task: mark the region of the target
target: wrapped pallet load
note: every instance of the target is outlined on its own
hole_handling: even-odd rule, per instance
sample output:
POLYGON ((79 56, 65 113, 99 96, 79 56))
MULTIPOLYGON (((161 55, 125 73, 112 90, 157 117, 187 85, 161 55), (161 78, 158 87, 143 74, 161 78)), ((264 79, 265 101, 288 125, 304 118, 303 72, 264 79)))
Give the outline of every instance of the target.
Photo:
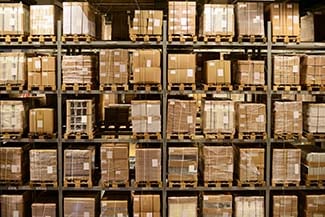
POLYGON ((114 200, 102 199, 101 202, 101 212, 100 216, 103 217, 128 217, 128 201, 126 200, 114 200))
POLYGON ((203 198, 203 206, 202 211, 203 217, 231 217, 232 215, 232 199, 233 201, 232 195, 204 195, 203 198))
POLYGON ((321 182, 325 179, 325 152, 320 151, 316 150, 304 150, 303 148, 302 155, 302 177, 307 185, 309 186, 316 183, 321 182))
POLYGON ((54 130, 54 109, 48 108, 38 108, 36 109, 31 109, 29 113, 29 131, 30 135, 45 135, 50 137, 53 136, 54 130))
POLYGON ((324 216, 325 210, 325 194, 320 194, 322 195, 305 195, 305 197, 304 197, 306 202, 305 205, 305 216, 308 217, 313 217, 317 216, 321 217, 324 216))
POLYGON ((231 83, 231 62, 228 60, 209 60, 204 63, 204 76, 203 74, 205 84, 209 84, 214 85, 214 84, 219 85, 219 84, 226 85, 230 85, 231 83))
POLYGON ((134 195, 133 198, 133 207, 134 217, 149 217, 147 216, 155 217, 159 217, 162 215, 160 214, 161 206, 160 195, 154 194, 143 194, 139 195, 134 195))
POLYGON ((30 192, 26 192, 22 194, 16 194, 12 195, 4 194, 0 195, 1 212, 0 210, 0 212, 1 216, 6 217, 12 216, 15 217, 24 217, 28 215, 28 211, 31 200, 31 195, 28 193, 30 192))
POLYGON ((173 217, 184 217, 182 216, 191 217, 197 217, 197 202, 198 198, 193 196, 189 197, 168 197, 168 216, 173 217))
POLYGON ((56 204, 54 203, 33 203, 31 209, 32 207, 32 217, 45 217, 43 216, 50 217, 56 217, 56 204))
POLYGON ((303 120, 304 126, 304 130, 307 134, 308 137, 313 137, 314 133, 317 137, 317 134, 325 134, 325 104, 323 103, 308 103, 310 104, 305 104, 303 105, 304 117, 304 122, 303 120))
POLYGON ((196 63, 196 55, 194 54, 169 54, 168 57, 168 83, 169 85, 176 84, 193 84, 195 83, 196 63))
POLYGON ((23 132, 25 128, 27 123, 26 122, 25 105, 24 107, 23 101, 16 101, 10 100, 6 101, 2 100, 1 102, 0 100, 0 118, 1 122, 0 127, 0 134, 6 134, 21 135, 23 132))
MULTIPOLYGON (((30 12, 28 6, 23 4, 24 3, 3 3, 5 4, 0 4, 0 9, 2 13, 1 17, 0 15, 0 20, 2 24, 0 27, 0 35, 18 36, 22 36, 27 35, 30 33, 30 28, 29 21, 30 12)), ((22 37, 21 39, 18 40, 22 40, 22 37)))
POLYGON ((298 197, 294 195, 274 195, 273 198, 273 217, 281 217, 285 216, 298 217, 298 197))
POLYGON ((235 198, 235 217, 253 217, 251 216, 258 217, 264 217, 264 197, 262 196, 238 196, 236 197, 235 198))
POLYGON ((142 148, 140 149, 136 149, 136 153, 135 174, 135 180, 138 185, 141 185, 143 182, 156 183, 160 186, 161 180, 161 149, 157 148, 142 148))
POLYGON ((78 216, 86 217, 84 216, 91 217, 96 217, 99 209, 97 207, 97 198, 95 197, 91 197, 87 196, 89 197, 65 197, 64 200, 64 216, 78 216))
POLYGON ((2 52, 4 53, 0 53, 0 63, 3 67, 0 67, 0 85, 18 85, 22 87, 23 87, 26 82, 27 77, 26 64, 26 57, 25 53, 21 52, 12 52, 8 53, 6 52, 2 52))
POLYGON ((235 80, 237 84, 241 87, 249 86, 254 85, 252 86, 258 85, 258 86, 266 84, 265 83, 265 64, 264 60, 238 60, 234 66, 234 72, 233 70, 235 80))
POLYGON ((297 56, 273 55, 273 59, 274 68, 273 73, 273 81, 274 85, 299 85, 300 83, 300 58, 301 57, 297 56))
POLYGON ((149 36, 162 36, 163 11, 157 10, 135 10, 134 13, 134 17, 132 21, 132 24, 129 29, 131 40, 134 40, 137 39, 132 37, 149 36))
MULTIPOLYGON (((308 86, 306 87, 310 87, 317 86, 315 87, 324 86, 325 84, 325 66, 324 68, 325 62, 325 55, 304 55, 301 60, 301 65, 300 69, 301 73, 301 84, 308 86)), ((313 89, 308 89, 311 90, 313 89)))

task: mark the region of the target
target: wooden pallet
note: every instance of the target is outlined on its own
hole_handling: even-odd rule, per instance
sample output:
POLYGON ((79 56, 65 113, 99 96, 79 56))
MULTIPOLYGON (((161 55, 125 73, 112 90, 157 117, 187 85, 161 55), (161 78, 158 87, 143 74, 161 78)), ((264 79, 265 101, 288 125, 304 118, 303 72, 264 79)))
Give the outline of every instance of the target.
POLYGON ((204 187, 232 187, 232 183, 233 185, 232 181, 206 181, 208 182, 204 182, 204 187))
POLYGON ((162 89, 162 88, 161 84, 134 84, 133 86, 133 90, 136 91, 143 91, 147 92, 156 91, 161 91, 162 89))
POLYGON ((239 43, 246 42, 254 43, 257 42, 261 42, 266 43, 267 39, 265 36, 257 35, 239 35, 238 37, 238 41, 239 43))
POLYGON ((301 91, 301 86, 299 85, 274 85, 273 88, 274 91, 301 91))
POLYGON ((138 41, 142 41, 146 42, 155 41, 158 43, 162 41, 162 35, 158 35, 142 34, 130 34, 130 40, 134 42, 138 41))
POLYGON ((47 42, 51 42, 55 43, 56 41, 56 36, 54 35, 30 35, 27 40, 30 44, 31 43, 34 41, 41 43, 47 42))
POLYGON ((205 35, 198 37, 206 43, 209 42, 214 42, 218 43, 223 42, 231 42, 229 43, 233 42, 233 40, 234 36, 232 35, 205 35))
POLYGON ((56 134, 40 133, 29 133, 28 136, 30 139, 52 139, 56 138, 56 134))
POLYGON ((325 185, 325 180, 311 180, 305 179, 305 182, 306 186, 311 187, 315 186, 318 187, 324 187, 325 185))
POLYGON ((293 187, 291 186, 298 187, 300 185, 300 181, 295 180, 289 181, 288 180, 284 181, 276 180, 277 181, 273 180, 272 181, 272 187, 293 187))
POLYGON ((101 92, 102 91, 128 91, 129 89, 128 85, 126 84, 101 84, 99 88, 101 92))
POLYGON ((204 91, 214 91, 218 92, 225 91, 231 91, 233 90, 233 86, 229 84, 205 84, 203 85, 204 91))
POLYGON ((92 186, 92 182, 91 180, 73 179, 64 179, 64 187, 77 187, 75 188, 86 187, 91 188, 92 186))
POLYGON ((80 91, 82 90, 87 91, 91 91, 92 87, 92 85, 90 84, 80 84, 74 83, 76 84, 62 84, 62 91, 69 91, 67 90, 80 91))
POLYGON ((197 181, 170 181, 169 179, 168 186, 171 188, 193 188, 197 187, 197 181))
POLYGON ((260 187, 265 186, 265 181, 259 180, 261 181, 245 181, 237 180, 237 186, 240 187, 260 187))
POLYGON ((303 86, 305 90, 306 88, 306 90, 311 92, 316 91, 325 91, 325 85, 324 85, 308 84, 303 86))
POLYGON ((122 188, 129 187, 129 182, 127 181, 103 181, 105 182, 101 182, 102 186, 102 187, 107 188, 122 188))
POLYGON ((172 134, 167 134, 167 139, 171 139, 182 140, 187 139, 191 140, 195 138, 195 134, 179 133, 170 133, 172 134))
POLYGON ((0 42, 4 42, 8 43, 15 42, 22 43, 25 39, 26 38, 25 35, 21 35, 17 34, 19 35, 0 35, 0 42))
POLYGON ((196 84, 168 84, 168 90, 171 91, 195 91, 196 89, 196 84))
POLYGON ((73 35, 63 35, 62 38, 62 42, 64 43, 68 41, 71 41, 76 43, 84 41, 86 42, 90 42, 96 39, 95 38, 94 36, 86 35, 81 35, 75 34, 73 35))
POLYGON ((54 187, 54 188, 58 187, 58 185, 57 181, 30 181, 29 185, 32 187, 40 187, 44 188, 49 187, 54 187))
POLYGON ((300 43, 300 37, 298 36, 272 36, 272 43, 282 42, 287 43, 292 42, 296 43, 300 43))
POLYGON ((168 41, 170 42, 175 41, 184 42, 188 41, 193 42, 197 42, 197 36, 189 34, 172 34, 168 36, 168 41))
POLYGON ((229 139, 234 139, 234 134, 230 133, 204 133, 204 138, 207 139, 213 139, 222 140, 226 139, 231 140, 229 139))
POLYGON ((40 85, 28 85, 28 90, 31 91, 54 91, 56 90, 56 86, 54 85, 46 85, 48 86, 40 85))
POLYGON ((160 181, 140 181, 138 182, 134 182, 134 187, 143 188, 149 188, 158 187, 162 187, 162 182, 160 181))
POLYGON ((17 139, 21 139, 22 137, 22 133, 10 132, 3 132, 5 133, 0 133, 0 139, 6 139, 4 140, 9 139, 13 139, 13 140, 17 139))
POLYGON ((84 139, 90 139, 90 140, 94 139, 94 133, 92 132, 87 132, 89 133, 83 132, 85 133, 78 132, 76 133, 72 132, 68 132, 64 134, 64 139, 79 139, 77 140, 84 139))
POLYGON ((9 83, 5 84, 0 84, 0 90, 7 91, 22 91, 24 86, 24 84, 12 84, 9 83))
POLYGON ((0 180, 0 185, 13 186, 21 186, 23 185, 23 181, 21 180, 0 180))
POLYGON ((265 91, 267 90, 267 86, 263 85, 237 85, 236 88, 240 91, 265 91))
POLYGON ((238 139, 241 140, 264 140, 266 139, 266 135, 268 135, 264 132, 265 133, 257 132, 253 132, 249 133, 245 132, 243 133, 238 133, 238 139))
POLYGON ((161 133, 160 133, 156 132, 158 133, 133 133, 133 139, 141 139, 150 140, 148 139, 157 140, 161 140, 161 133))
POLYGON ((313 133, 305 132, 304 135, 308 140, 319 139, 325 139, 325 133, 313 133))
POLYGON ((279 140, 283 140, 296 139, 300 139, 302 138, 302 134, 298 133, 285 133, 281 134, 274 134, 274 139, 279 140))

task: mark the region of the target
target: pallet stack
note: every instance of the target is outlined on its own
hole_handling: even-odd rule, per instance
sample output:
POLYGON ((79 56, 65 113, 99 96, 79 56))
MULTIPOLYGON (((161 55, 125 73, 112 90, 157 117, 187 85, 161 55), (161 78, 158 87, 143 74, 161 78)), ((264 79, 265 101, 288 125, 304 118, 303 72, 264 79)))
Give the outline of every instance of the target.
POLYGON ((301 60, 301 65, 300 70, 301 68, 301 84, 307 86, 308 91, 309 90, 314 90, 313 87, 318 88, 315 90, 323 90, 323 86, 325 85, 325 78, 324 74, 325 70, 323 66, 325 65, 325 56, 323 55, 304 55, 301 60))
POLYGON ((236 196, 234 202, 235 200, 235 217, 252 217, 250 216, 259 217, 264 217, 264 197, 262 196, 236 196))
POLYGON ((233 209, 232 204, 232 195, 205 195, 203 196, 202 207, 202 211, 203 217, 219 217, 232 216, 233 211, 231 210, 233 209))
POLYGON ((324 194, 322 195, 306 195, 305 198, 306 203, 305 204, 305 212, 304 212, 306 217, 311 217, 319 215, 320 216, 324 215, 325 209, 325 196, 324 194))
POLYGON ((4 101, 6 100, 0 102, 0 118, 1 122, 0 127, 0 134, 5 138, 12 138, 16 137, 20 138, 23 133, 26 127, 25 116, 26 118, 25 112, 25 108, 23 102, 24 101, 12 100, 4 101))
POLYGON ((273 198, 273 215, 274 217, 291 216, 298 216, 298 197, 294 195, 274 195, 273 198))
POLYGON ((141 195, 134 195, 133 198, 133 208, 134 216, 137 217, 142 217, 146 216, 159 217, 160 215, 161 208, 160 201, 160 195, 150 194, 145 194, 141 195))
POLYGON ((53 138, 54 136, 54 109, 46 108, 39 108, 35 109, 30 109, 29 114, 29 136, 33 138, 43 138, 53 138))
POLYGON ((210 89, 220 91, 221 90, 232 90, 231 79, 232 78, 231 73, 231 61, 227 60, 209 60, 204 63, 204 73, 203 77, 204 83, 207 85, 204 85, 204 90, 208 90, 210 89), (213 87, 217 87, 213 89, 212 89, 213 87))
POLYGON ((189 197, 168 197, 168 208, 169 206, 168 212, 169 216, 180 217, 186 216, 189 217, 197 217, 197 202, 198 198, 193 196, 189 197))
POLYGON ((56 215, 56 204, 54 203, 33 203, 32 206, 32 216, 35 217, 44 217, 42 216, 55 217, 56 215))
POLYGON ((64 212, 64 216, 83 216, 96 217, 98 212, 97 206, 96 204, 98 199, 94 197, 88 197, 65 197, 63 202, 65 207, 64 212))
POLYGON ((234 72, 233 70, 235 80, 239 90, 250 90, 255 91, 257 87, 261 88, 258 90, 266 90, 264 89, 265 81, 265 71, 264 73, 265 62, 262 60, 238 60, 236 64, 234 66, 234 72))
POLYGON ((106 216, 111 217, 115 216, 120 217, 128 217, 128 201, 126 200, 110 200, 102 199, 101 202, 101 212, 100 216, 106 216))

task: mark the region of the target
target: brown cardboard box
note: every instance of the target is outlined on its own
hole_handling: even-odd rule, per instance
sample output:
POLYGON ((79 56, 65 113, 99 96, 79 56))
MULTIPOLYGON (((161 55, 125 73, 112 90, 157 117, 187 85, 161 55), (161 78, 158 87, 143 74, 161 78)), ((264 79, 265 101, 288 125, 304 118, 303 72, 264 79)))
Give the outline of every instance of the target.
POLYGON ((39 108, 35 109, 31 109, 29 113, 29 131, 30 133, 49 134, 53 134, 54 130, 54 109, 44 108, 39 108))
POLYGON ((190 69, 169 69, 168 72, 168 83, 171 84, 177 83, 180 84, 180 83, 191 84, 195 83, 195 73, 196 69, 194 68, 190 69))
POLYGON ((204 181, 205 183, 211 181, 213 182, 218 181, 228 181, 232 182, 233 180, 234 163, 233 150, 232 146, 204 146, 203 151, 203 156, 204 166, 203 170, 204 174, 204 181), (215 163, 218 162, 217 164, 215 163))
POLYGON ((236 103, 236 124, 237 132, 240 133, 265 133, 266 131, 266 108, 265 104, 257 103, 236 103))
POLYGON ((301 101, 285 102, 278 101, 274 103, 274 109, 275 113, 274 118, 274 134, 278 134, 293 133, 302 134, 302 103, 301 101))
POLYGON ((304 131, 310 133, 325 133, 325 115, 324 117, 325 111, 325 104, 321 103, 314 104, 312 103, 308 103, 310 104, 305 104, 303 105, 304 119, 303 123, 304 125, 304 131))
POLYGON ((4 194, 0 195, 1 213, 0 211, 1 216, 6 217, 12 217, 10 216, 17 217, 24 217, 26 216, 28 212, 25 211, 27 211, 27 207, 31 198, 27 191, 24 193, 20 195, 8 195, 4 194))
POLYGON ((56 70, 56 57, 52 56, 42 56, 41 60, 42 68, 42 72, 47 72, 51 71, 55 72, 56 70))
POLYGON ((28 87, 35 86, 41 86, 42 84, 42 73, 38 72, 28 72, 28 87))
POLYGON ((0 65, 2 65, 2 67, 0 67, 0 84, 25 84, 26 82, 27 76, 26 55, 25 53, 21 52, 2 52, 4 53, 0 53, 0 65))
POLYGON ((33 35, 56 35, 57 27, 57 20, 62 20, 62 9, 55 5, 31 5, 30 8, 30 34, 33 35))
POLYGON ((231 84, 231 62, 227 60, 209 60, 204 63, 204 82, 207 84, 231 84))
POLYGON ((182 216, 191 217, 197 217, 197 197, 168 197, 168 216, 179 217, 184 217, 182 216))
POLYGON ((278 55, 274 55, 273 58, 274 69, 273 72, 273 81, 275 85, 280 85, 280 84, 284 85, 289 84, 289 85, 294 84, 300 85, 300 57, 298 56, 290 56, 278 55))
POLYGON ((0 180, 5 182, 8 181, 12 181, 23 182, 27 173, 26 168, 28 164, 28 158, 26 158, 25 152, 25 148, 19 147, 0 147, 0 180))
POLYGON ((190 35, 194 36, 196 33, 196 3, 195 1, 189 2, 191 1, 169 1, 168 4, 168 34, 171 35, 190 35))
POLYGON ((27 123, 26 122, 25 105, 24 107, 23 101, 19 101, 7 100, 1 101, 0 99, 0 118, 1 122, 0 127, 0 132, 3 133, 7 132, 12 133, 23 133, 27 123))
POLYGON ((301 84, 314 85, 324 85, 325 83, 325 66, 324 68, 325 62, 325 55, 304 55, 301 60, 301 65, 300 69, 301 73, 301 84))
POLYGON ((32 206, 32 217, 56 217, 56 204, 54 203, 33 203, 32 206))
POLYGON ((30 181, 42 182, 46 182, 50 181, 57 182, 57 150, 52 149, 54 150, 47 149, 49 150, 41 149, 33 149, 29 151, 30 161, 30 181))
POLYGON ((161 82, 161 68, 159 67, 151 67, 145 68, 147 67, 142 67, 140 68, 134 68, 133 71, 133 79, 134 83, 147 84, 160 84, 161 82))
POLYGON ((196 68, 196 55, 194 54, 168 54, 168 69, 189 69, 196 68))
POLYGON ((27 60, 27 68, 28 72, 41 72, 42 70, 41 58, 40 56, 38 57, 28 57, 27 60))
POLYGON ((53 88, 53 90, 55 90, 56 84, 56 71, 43 71, 42 74, 42 79, 41 77, 42 83, 42 85, 46 87, 47 86, 52 86, 53 88))
POLYGON ((273 198, 273 215, 274 217, 293 216, 298 216, 298 197, 294 195, 274 195, 273 198))
POLYGON ((234 36, 235 32, 235 23, 234 18, 235 20, 234 9, 234 5, 222 4, 204 4, 204 7, 203 12, 200 18, 200 27, 199 25, 200 34, 206 36, 234 36))
POLYGON ((264 85, 265 83, 265 73, 264 71, 265 65, 264 61, 258 60, 238 60, 237 63, 234 68, 235 68, 234 72, 237 84, 248 85, 264 85))
POLYGON ((301 41, 304 42, 321 42, 325 40, 325 31, 323 27, 322 29, 324 18, 325 20, 325 14, 323 13, 316 12, 312 14, 308 14, 300 18, 301 26, 301 41))
POLYGON ((245 35, 249 36, 252 35, 265 36, 264 27, 264 4, 260 2, 238 2, 236 5, 236 20, 237 34, 240 36, 245 35))
POLYGON ((3 3, 5 4, 0 4, 0 9, 2 13, 0 17, 0 23, 2 24, 0 27, 0 35, 29 35, 30 31, 30 24, 29 26, 30 18, 29 20, 30 16, 29 8, 28 6, 23 4, 24 3, 3 3))
POLYGON ((272 26, 272 36, 300 36, 299 9, 299 4, 295 3, 274 3, 269 6, 272 26))
POLYGON ((228 216, 228 217, 232 216, 232 195, 204 195, 203 198, 203 209, 202 211, 203 217, 223 217, 228 216))
POLYGON ((148 148, 144 149, 136 149, 136 153, 135 174, 135 180, 136 182, 140 182, 145 181, 145 182, 152 181, 156 181, 161 182, 161 149, 155 148, 157 149, 151 148, 148 148))
POLYGON ((161 54, 159 50, 157 49, 147 49, 143 50, 137 50, 133 52, 132 59, 132 63, 134 68, 143 68, 160 67, 160 62, 161 54))
POLYGON ((112 217, 128 217, 128 201, 126 200, 109 200, 103 199, 101 202, 101 215, 99 216, 112 217))
POLYGON ((132 28, 131 25, 129 31, 131 35, 135 34, 136 35, 162 35, 162 27, 163 15, 163 11, 155 10, 135 10, 134 15, 134 17, 132 21, 132 28))
POLYGON ((167 128, 167 132, 168 134, 179 133, 185 133, 194 135, 195 133, 196 119, 196 112, 197 110, 196 105, 196 101, 194 100, 183 100, 171 99, 169 100, 168 101, 168 107, 167 128))
POLYGON ((300 170, 301 158, 301 149, 273 149, 272 168, 272 183, 294 182, 300 182, 301 178, 300 176, 301 172, 300 170))
POLYGON ((88 197, 89 198, 83 197, 65 197, 64 200, 64 216, 79 216, 96 217, 95 213, 96 205, 96 200, 97 199, 88 197))
POLYGON ((305 198, 306 203, 305 206, 305 213, 306 217, 311 217, 320 216, 320 217, 324 215, 325 211, 325 194, 320 194, 322 195, 306 195, 305 198))
POLYGON ((303 177, 307 180, 313 181, 317 180, 324 180, 325 178, 325 153, 314 150, 316 151, 310 150, 312 151, 306 150, 308 151, 304 150, 302 152, 302 169, 303 177))
POLYGON ((188 147, 188 148, 171 147, 169 148, 168 161, 168 180, 171 181, 197 181, 198 179, 198 148, 192 148, 188 147))
POLYGON ((236 197, 235 198, 235 217, 253 217, 251 216, 258 217, 264 217, 264 197, 262 196, 238 196, 236 197))
POLYGON ((36 86, 50 86, 55 87, 56 85, 56 58, 52 56, 40 56, 38 57, 31 57, 27 58, 28 84, 29 87, 36 86))
POLYGON ((160 213, 160 195, 148 195, 142 194, 144 195, 134 195, 133 198, 133 209, 134 213, 160 213))

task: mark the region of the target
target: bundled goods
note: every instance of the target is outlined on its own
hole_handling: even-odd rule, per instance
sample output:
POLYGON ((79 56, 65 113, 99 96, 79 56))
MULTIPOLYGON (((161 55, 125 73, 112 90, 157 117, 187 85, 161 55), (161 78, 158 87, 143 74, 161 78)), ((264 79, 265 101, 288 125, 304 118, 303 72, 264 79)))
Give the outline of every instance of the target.
POLYGON ((291 217, 298 217, 298 197, 294 195, 274 195, 273 198, 273 216, 276 217, 290 216, 291 217))
POLYGON ((196 62, 196 55, 194 54, 169 54, 168 57, 168 83, 171 84, 181 84, 179 83, 191 84, 195 83, 196 62))
POLYGON ((273 73, 273 83, 276 85, 299 85, 300 83, 300 57, 298 56, 290 56, 278 55, 274 55, 273 58, 273 64, 274 68, 273 73))
POLYGON ((26 81, 26 57, 25 53, 21 52, 11 52, 9 53, 3 52, 1 53, 0 54, 0 65, 3 67, 0 67, 0 85, 7 84, 17 84, 24 85, 26 81))
POLYGON ((89 84, 91 85, 93 81, 94 77, 95 65, 95 56, 83 55, 72 56, 64 55, 62 59, 62 75, 63 81, 62 79, 63 84, 85 84, 83 85, 89 84))
POLYGON ((129 157, 128 144, 102 144, 100 151, 101 161, 101 179, 102 183, 111 182, 124 182, 124 183, 128 182, 129 178, 129 157))
POLYGON ((234 66, 234 73, 236 81, 237 84, 244 85, 264 85, 265 83, 265 72, 264 74, 265 62, 262 60, 238 60, 234 66))
POLYGON ((132 25, 129 29, 130 35, 162 35, 163 12, 164 11, 156 10, 135 10, 134 13, 134 17, 132 21, 132 25))
POLYGON ((47 134, 52 135, 54 131, 54 109, 46 108, 38 108, 36 109, 30 109, 29 114, 29 131, 30 133, 43 134, 47 134))
POLYGON ((258 217, 264 217, 264 197, 262 196, 238 196, 236 197, 235 198, 235 217, 253 217, 251 216, 258 217))
POLYGON ((85 133, 88 135, 92 135, 95 120, 95 116, 93 100, 66 100, 67 113, 66 122, 66 131, 68 134, 71 133, 85 133))
POLYGON ((144 149, 136 149, 136 153, 135 172, 135 181, 138 182, 161 182, 161 149, 156 148, 146 148, 144 149))
POLYGON ((196 197, 168 197, 168 216, 179 217, 184 217, 182 216, 191 217, 197 217, 197 202, 198 198, 196 197))
POLYGON ((57 27, 57 22, 58 20, 62 20, 62 9, 55 5, 31 5, 30 8, 30 34, 33 35, 56 35, 57 27))
POLYGON ((184 100, 170 99, 169 101, 168 99, 167 128, 167 134, 181 133, 185 133, 193 135, 195 134, 196 118, 197 109, 196 106, 196 101, 194 100, 184 100))
POLYGON ((202 211, 203 217, 231 217, 232 215, 232 195, 204 195, 203 198, 203 209, 202 211))
POLYGON ((300 173, 301 155, 301 150, 299 149, 273 149, 272 168, 272 182, 273 184, 282 183, 293 183, 300 182, 301 178, 300 176, 301 172, 300 173))
POLYGON ((264 28, 264 4, 259 2, 238 2, 236 5, 236 22, 237 32, 239 36, 263 36, 265 35, 264 28))
POLYGON ((256 183, 264 182, 264 176, 265 170, 264 172, 265 164, 265 156, 264 158, 265 150, 262 148, 236 148, 235 151, 235 158, 237 163, 235 164, 236 172, 237 173, 235 173, 237 177, 239 182, 244 184, 248 182, 258 182, 256 183))
POLYGON ((311 85, 325 85, 325 66, 324 68, 325 62, 325 55, 305 55, 302 57, 300 71, 301 69, 301 82, 302 84, 311 85))
POLYGON ((28 57, 27 60, 28 83, 28 88, 34 87, 47 86, 56 87, 56 58, 53 56, 40 56, 36 57, 28 57))
POLYGON ((128 201, 126 200, 110 200, 102 199, 101 202, 101 212, 100 216, 103 217, 128 217, 128 201))
POLYGON ((23 133, 26 124, 25 120, 25 108, 23 102, 24 101, 15 101, 11 100, 9 101, 0 101, 0 118, 1 122, 0 127, 0 133, 23 133))
POLYGON ((135 133, 160 133, 161 131, 161 110, 160 101, 154 100, 132 100, 131 103, 131 110, 132 128, 132 132, 135 133))
POLYGON ((56 217, 56 204, 54 203, 33 203, 32 206, 32 217, 56 217))
POLYGON ((168 4, 168 34, 171 35, 189 35, 194 36, 196 32, 196 2, 194 1, 169 1, 168 4))
POLYGON ((301 41, 304 42, 320 42, 325 40, 325 31, 323 27, 322 29, 324 18, 325 20, 325 14, 316 12, 314 13, 308 13, 300 18, 301 26, 301 41))
POLYGON ((204 63, 204 80, 205 84, 231 84, 231 62, 227 60, 209 60, 204 63))
POLYGON ((325 104, 317 103, 310 103, 308 104, 304 104, 304 122, 303 120, 304 126, 304 131, 308 132, 309 133, 325 133, 325 104))
POLYGON ((84 35, 89 36, 96 37, 96 27, 94 10, 88 2, 63 2, 63 35, 84 35))
POLYGON ((232 182, 233 180, 234 163, 233 150, 232 146, 204 146, 203 150, 204 172, 204 182, 218 182, 227 181, 232 182), (218 162, 217 164, 215 163, 218 162))
POLYGON ((139 84, 160 84, 161 82, 161 72, 160 63, 161 55, 160 50, 156 49, 147 49, 145 50, 137 50, 133 52, 132 58, 131 60, 133 76, 133 82, 139 84))
POLYGON ((325 194, 321 194, 323 195, 306 195, 305 198, 306 203, 305 208, 305 216, 308 217, 323 217, 325 212, 325 194))
POLYGON ((201 16, 200 17, 200 25, 199 29, 200 35, 207 36, 234 36, 235 32, 235 23, 234 18, 235 20, 234 11, 234 5, 228 4, 204 4, 203 12, 201 16))
POLYGON ((134 195, 133 198, 133 207, 134 217, 149 217, 147 216, 155 217, 159 217, 161 216, 160 211, 161 207, 160 206, 161 202, 160 199, 160 195, 152 195, 144 194, 142 195, 134 195))
POLYGON ((33 149, 29 151, 30 165, 30 181, 43 182, 52 181, 56 183, 57 179, 57 150, 43 149, 33 149))
POLYGON ((128 50, 124 49, 102 49, 100 52, 99 58, 100 64, 99 71, 100 69, 100 77, 99 75, 101 85, 112 84, 127 84, 129 79, 128 78, 128 73, 129 55, 128 50))
POLYGON ((304 179, 307 181, 316 181, 321 180, 319 181, 325 180, 325 152, 304 151, 303 151, 302 152, 302 171, 304 175, 304 179))
POLYGON ((265 104, 257 103, 237 103, 236 106, 236 124, 237 132, 240 133, 265 133, 266 131, 266 108, 265 104))
POLYGON ((198 178, 198 148, 193 148, 189 147, 187 148, 171 147, 169 148, 168 161, 168 180, 173 182, 174 181, 190 181, 197 182, 198 178))
POLYGON ((206 134, 213 133, 217 134, 220 133, 224 133, 233 135, 235 132, 235 122, 234 103, 233 101, 223 100, 204 100, 201 112, 202 124, 203 133, 208 133, 206 134))
POLYGON ((16 35, 14 36, 21 35, 28 35, 30 32, 30 24, 29 26, 30 18, 30 12, 28 6, 25 5, 21 3, 3 3, 5 4, 0 4, 0 11, 2 12, 0 16, 0 23, 2 24, 0 27, 0 35, 16 35))
POLYGON ((295 101, 291 102, 287 102, 277 101, 274 104, 274 112, 275 110, 274 119, 274 134, 278 135, 281 134, 302 134, 302 102, 295 101))
POLYGON ((30 194, 27 193, 29 192, 26 192, 20 195, 8 195, 4 194, 0 195, 0 200, 1 208, 0 215, 4 217, 23 217, 27 216, 28 210, 31 208, 27 206, 29 204, 31 199, 30 194))
POLYGON ((96 217, 97 208, 96 205, 96 198, 92 197, 65 197, 64 200, 64 216, 69 216, 96 217))

